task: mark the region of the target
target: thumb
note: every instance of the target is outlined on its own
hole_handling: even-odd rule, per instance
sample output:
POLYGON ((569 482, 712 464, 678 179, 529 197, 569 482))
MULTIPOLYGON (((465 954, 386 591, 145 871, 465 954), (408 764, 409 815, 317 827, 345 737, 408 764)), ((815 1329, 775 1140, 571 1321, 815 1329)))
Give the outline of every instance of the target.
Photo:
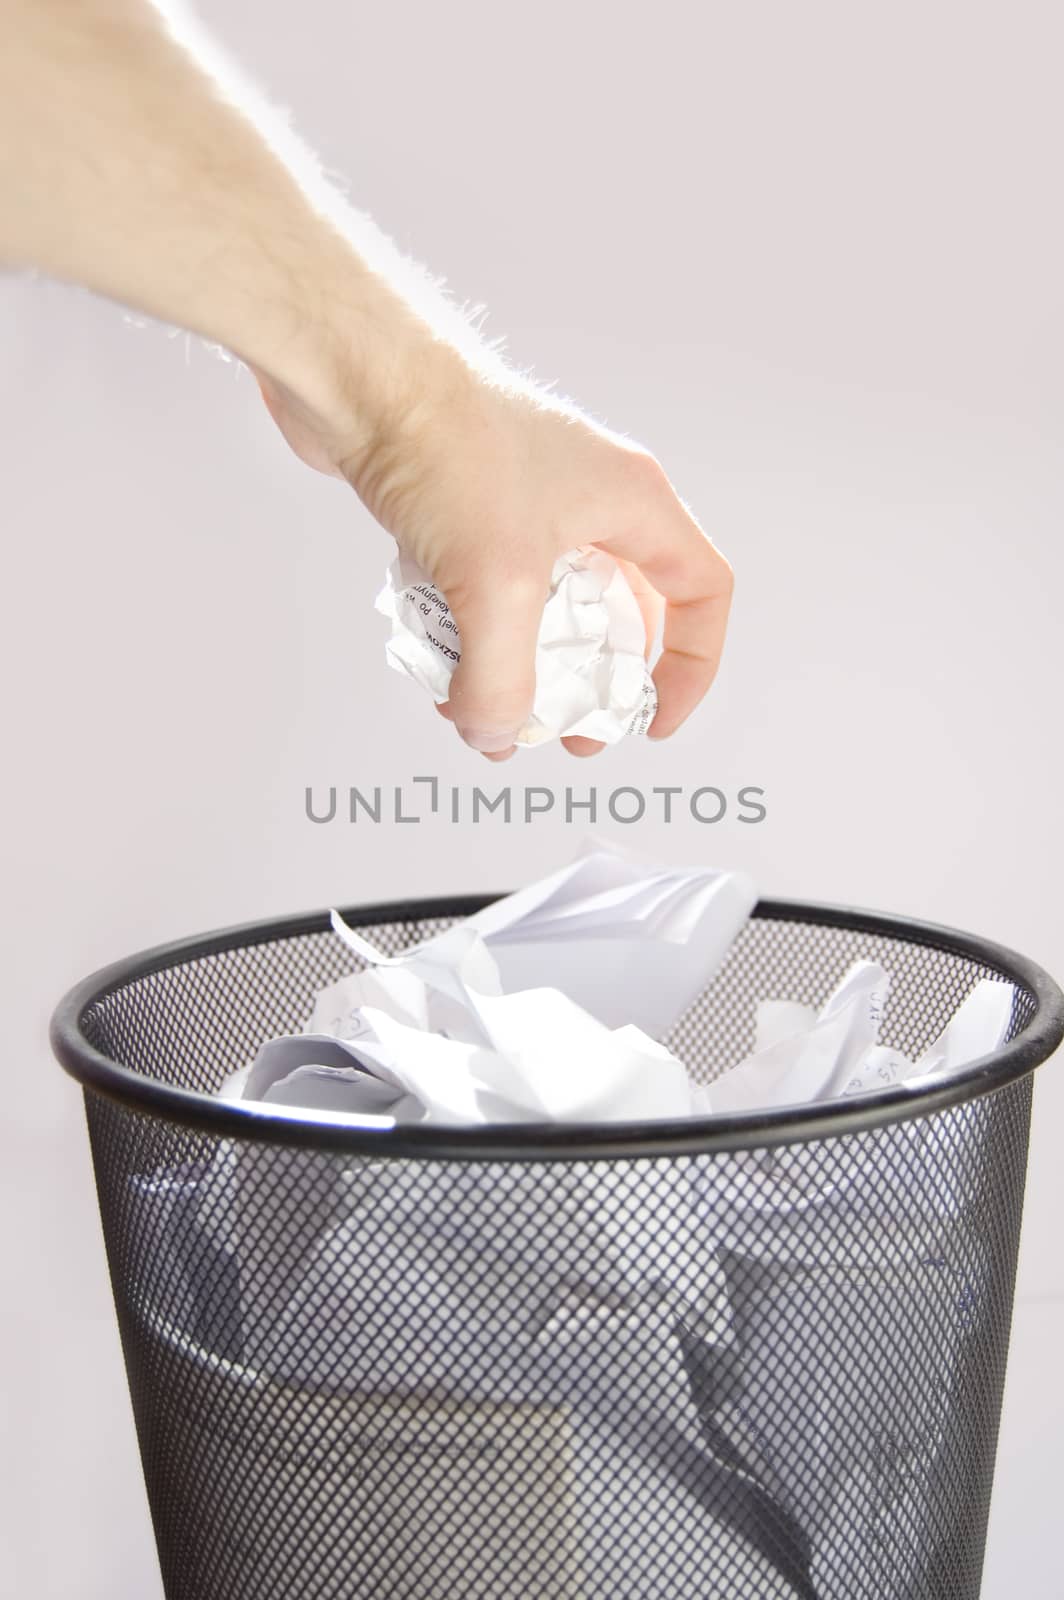
POLYGON ((461 659, 451 679, 449 706, 451 717, 463 739, 475 750, 490 754, 508 751, 531 713, 535 692, 535 649, 549 586, 548 578, 516 578, 484 570, 471 583, 446 594, 459 634, 461 659))

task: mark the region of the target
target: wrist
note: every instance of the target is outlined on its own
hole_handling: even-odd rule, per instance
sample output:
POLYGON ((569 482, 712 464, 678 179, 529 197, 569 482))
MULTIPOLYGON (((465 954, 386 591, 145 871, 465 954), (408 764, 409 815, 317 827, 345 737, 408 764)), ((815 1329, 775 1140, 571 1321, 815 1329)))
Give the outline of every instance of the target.
POLYGON ((267 393, 282 394, 286 413, 297 415, 314 436, 317 458, 311 464, 346 477, 357 488, 374 460, 416 430, 421 420, 468 389, 475 379, 468 352, 461 351, 421 311, 343 239, 334 235, 316 240, 285 271, 285 291, 276 297, 277 313, 257 324, 238 353, 249 362, 267 393))

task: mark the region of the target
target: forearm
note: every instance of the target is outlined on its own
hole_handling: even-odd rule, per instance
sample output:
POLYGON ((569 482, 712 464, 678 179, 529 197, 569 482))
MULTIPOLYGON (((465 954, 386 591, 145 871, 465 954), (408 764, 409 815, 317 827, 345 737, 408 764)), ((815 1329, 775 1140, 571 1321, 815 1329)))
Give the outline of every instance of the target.
POLYGON ((332 192, 280 120, 252 102, 195 43, 174 33, 150 0, 0 0, 4 45, 0 55, 0 259, 80 284, 225 345, 268 379, 327 409, 341 369, 368 421, 401 401, 402 377, 442 343, 470 351, 475 337, 455 308, 363 218, 332 192))

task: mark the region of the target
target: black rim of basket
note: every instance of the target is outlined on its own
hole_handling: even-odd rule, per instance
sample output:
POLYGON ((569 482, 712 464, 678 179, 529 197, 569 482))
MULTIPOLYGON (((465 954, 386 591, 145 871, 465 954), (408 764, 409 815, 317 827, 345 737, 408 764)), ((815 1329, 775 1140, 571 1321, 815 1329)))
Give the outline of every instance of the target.
MULTIPOLYGON (((161 1083, 109 1059, 89 1042, 81 1028, 88 1010, 112 993, 154 973, 223 952, 329 931, 329 914, 326 910, 245 924, 157 946, 103 968, 75 985, 62 999, 51 1018, 51 1048, 67 1072, 88 1089, 137 1111, 219 1136, 335 1150, 376 1157, 458 1159, 577 1159, 702 1154, 795 1143, 869 1130, 957 1105, 998 1089, 1030 1073, 1053 1053, 1064 1037, 1064 993, 1040 966, 1007 948, 945 926, 847 907, 789 900, 761 900, 753 911, 754 918, 840 928, 931 948, 970 960, 1029 990, 1037 1008, 1017 1037, 938 1085, 920 1089, 897 1088, 804 1107, 785 1107, 740 1115, 599 1124, 516 1123, 467 1128, 407 1124, 366 1126, 348 1116, 291 1109, 248 1101, 228 1101, 161 1083)), ((486 894, 356 906, 341 911, 352 927, 468 916, 499 897, 486 894)))

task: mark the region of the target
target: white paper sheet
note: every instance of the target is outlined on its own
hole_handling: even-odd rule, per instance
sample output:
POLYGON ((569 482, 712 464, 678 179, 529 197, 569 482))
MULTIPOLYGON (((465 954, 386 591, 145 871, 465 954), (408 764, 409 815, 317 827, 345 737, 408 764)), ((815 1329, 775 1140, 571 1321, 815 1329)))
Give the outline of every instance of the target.
POLYGON ((964 1070, 971 1062, 997 1049, 1006 1037, 1014 1000, 1014 985, 999 980, 979 979, 939 1037, 914 1060, 877 1042, 891 984, 890 975, 877 963, 855 962, 819 1010, 791 1002, 763 1001, 758 1007, 755 1051, 709 1086, 706 1096, 714 1112, 731 1113, 813 1102, 910 1083, 925 1087, 936 1079, 964 1070))
POLYGON ((366 968, 318 991, 305 1035, 265 1043, 240 1093, 280 1104, 447 1124, 552 1120, 601 1122, 690 1116, 697 1110, 686 1069, 655 1037, 667 1031, 708 982, 751 910, 757 892, 745 874, 649 866, 614 846, 590 843, 572 865, 489 906, 465 922, 396 956, 387 956, 333 913, 333 928, 366 968))
POLYGON ((609 842, 593 839, 571 864, 475 913, 464 925, 479 932, 496 964, 503 992, 542 986, 555 987, 610 1028, 631 1024, 661 1039, 708 984, 746 922, 757 899, 757 889, 747 873, 698 867, 673 867, 649 862, 609 842))
MULTIPOLYGON (((397 1119, 448 1125, 472 1125, 495 1122, 648 1120, 691 1115, 690 1085, 683 1065, 667 1049, 632 1026, 609 1029, 555 989, 528 990, 508 995, 469 994, 469 1011, 461 1017, 460 1038, 429 1031, 397 1014, 384 985, 373 972, 366 987, 378 990, 382 1004, 365 1004, 361 974, 343 981, 347 1013, 337 1021, 346 1038, 313 1032, 266 1042, 259 1052, 244 1089, 245 1097, 361 1114, 380 1112, 397 1119)), ((420 1013, 431 1014, 433 991, 426 982, 420 1013)), ((336 985, 325 1006, 334 1011, 336 985)))
MULTIPOLYGON (((536 745, 564 735, 582 735, 611 745, 630 733, 645 733, 657 709, 656 691, 645 661, 646 631, 638 604, 618 564, 603 551, 584 546, 556 560, 540 629, 535 660, 536 690, 532 714, 515 741, 520 745, 536 745)), ((392 623, 385 651, 390 666, 414 679, 439 703, 448 700, 450 680, 462 654, 459 633, 445 598, 423 570, 410 557, 400 556, 390 569, 374 604, 392 623)))
MULTIPOLYGON (((736 1177, 729 1227, 721 1233, 721 1243, 749 1254, 756 1247, 762 1258, 791 1266, 813 1266, 830 1258, 838 1265, 862 1265, 868 1216, 891 1228, 908 1225, 912 1210, 909 1174, 930 1161, 941 1174, 934 1191, 935 1217, 961 1215, 967 1202, 962 1179, 966 1164, 949 1158, 948 1147, 971 1138, 966 1107, 945 1111, 932 1121, 919 1120, 855 1134, 844 1140, 821 1140, 736 1154, 731 1160, 736 1177), (896 1154, 899 1140, 911 1145, 911 1169, 896 1154), (816 1236, 808 1226, 808 1215, 819 1211, 816 1236), (869 1191, 867 1173, 876 1173, 875 1187, 869 1191), (759 1215, 756 1229, 750 1225, 750 1213, 759 1215)), ((759 1005, 755 1052, 708 1086, 695 1091, 695 1108, 703 1115, 799 1106, 893 1087, 920 1089, 964 1069, 975 1059, 998 1048, 1007 1034, 1015 996, 1012 984, 980 979, 938 1037, 915 1060, 877 1042, 890 986, 890 976, 877 964, 859 961, 852 966, 821 1009, 776 1001, 759 1005)))

